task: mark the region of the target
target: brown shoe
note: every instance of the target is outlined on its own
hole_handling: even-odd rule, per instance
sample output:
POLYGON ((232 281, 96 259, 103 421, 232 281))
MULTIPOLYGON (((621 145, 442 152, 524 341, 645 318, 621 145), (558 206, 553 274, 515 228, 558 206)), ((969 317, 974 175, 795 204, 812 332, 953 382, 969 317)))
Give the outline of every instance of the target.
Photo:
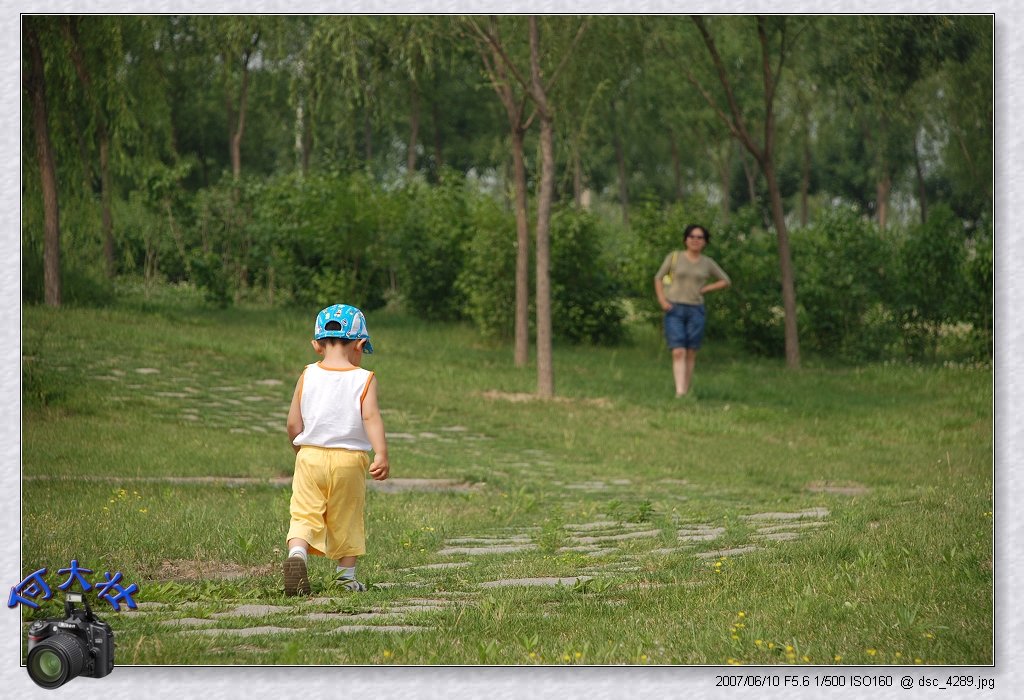
POLYGON ((300 556, 292 556, 285 560, 283 567, 284 581, 284 591, 286 596, 305 595, 309 595, 311 591, 307 571, 306 562, 300 556))

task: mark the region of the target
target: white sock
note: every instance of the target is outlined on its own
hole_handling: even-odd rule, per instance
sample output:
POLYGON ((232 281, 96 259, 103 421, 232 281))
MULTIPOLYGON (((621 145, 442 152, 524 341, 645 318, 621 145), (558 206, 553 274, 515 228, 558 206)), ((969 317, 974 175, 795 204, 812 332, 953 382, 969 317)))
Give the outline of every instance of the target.
POLYGON ((338 566, 336 567, 336 572, 340 574, 339 578, 351 579, 355 579, 355 572, 356 566, 346 567, 338 566))
POLYGON ((289 551, 289 557, 297 556, 302 558, 304 562, 308 562, 307 550, 303 547, 299 546, 294 546, 289 551))

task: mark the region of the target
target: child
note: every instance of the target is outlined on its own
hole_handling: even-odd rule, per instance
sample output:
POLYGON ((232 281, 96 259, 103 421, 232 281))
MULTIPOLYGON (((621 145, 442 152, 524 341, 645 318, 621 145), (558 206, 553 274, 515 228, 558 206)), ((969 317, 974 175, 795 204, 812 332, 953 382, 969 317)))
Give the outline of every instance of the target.
POLYGON ((351 305, 335 304, 317 314, 312 343, 314 349, 323 359, 307 366, 297 383, 287 418, 287 430, 296 453, 290 508, 291 518, 287 537, 288 557, 283 565, 286 596, 310 594, 307 566, 308 551, 338 560, 336 585, 351 592, 367 590, 355 577, 356 557, 365 553, 364 513, 366 467, 375 480, 388 479, 389 466, 384 428, 378 406, 377 386, 374 373, 360 367, 363 353, 373 353, 363 313, 351 305), (372 465, 367 451, 375 452, 372 465))

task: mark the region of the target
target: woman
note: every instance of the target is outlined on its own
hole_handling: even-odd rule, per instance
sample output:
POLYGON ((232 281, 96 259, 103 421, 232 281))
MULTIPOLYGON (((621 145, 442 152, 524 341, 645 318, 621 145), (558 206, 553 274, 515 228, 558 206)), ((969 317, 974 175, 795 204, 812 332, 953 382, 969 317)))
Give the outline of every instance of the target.
POLYGON ((731 284, 729 276, 709 257, 702 254, 710 239, 706 228, 692 223, 684 231, 685 251, 673 251, 665 259, 654 278, 654 286, 658 301, 665 313, 664 330, 668 346, 672 352, 676 398, 688 395, 697 354, 703 339, 705 320, 704 294, 727 288, 731 284), (712 284, 706 284, 710 277, 717 279, 712 284))

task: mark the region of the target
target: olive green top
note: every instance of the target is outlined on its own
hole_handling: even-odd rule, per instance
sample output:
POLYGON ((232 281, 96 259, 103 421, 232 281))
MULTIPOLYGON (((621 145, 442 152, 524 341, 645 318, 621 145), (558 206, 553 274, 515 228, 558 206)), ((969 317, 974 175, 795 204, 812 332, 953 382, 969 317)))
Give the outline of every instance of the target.
POLYGON ((702 304, 704 300, 700 290, 712 276, 719 280, 730 282, 730 278, 713 259, 703 254, 693 263, 686 255, 684 251, 676 251, 675 256, 675 265, 671 271, 673 253, 668 254, 657 273, 656 279, 660 279, 667 273, 671 272, 671 282, 664 289, 666 298, 669 302, 695 305, 702 304))

